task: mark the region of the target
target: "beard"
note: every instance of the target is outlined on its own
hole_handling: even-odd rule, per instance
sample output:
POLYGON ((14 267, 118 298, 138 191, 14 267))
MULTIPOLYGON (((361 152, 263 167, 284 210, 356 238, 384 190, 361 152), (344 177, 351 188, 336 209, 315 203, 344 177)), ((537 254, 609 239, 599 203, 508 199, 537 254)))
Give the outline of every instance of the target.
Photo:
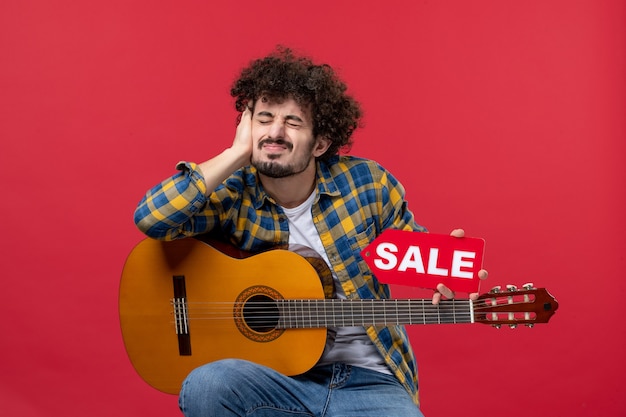
MULTIPOLYGON (((284 164, 277 160, 280 156, 268 155, 269 161, 260 161, 256 158, 251 159, 251 165, 256 168, 259 173, 268 177, 275 178, 283 178, 296 175, 306 170, 313 159, 312 154, 315 144, 314 139, 303 156, 292 163, 284 164)), ((293 149, 293 144, 278 140, 267 139, 259 143, 259 149, 261 149, 264 143, 272 142, 283 143, 287 145, 290 151, 293 149)))
POLYGON ((283 164, 277 161, 269 161, 261 162, 256 160, 252 160, 252 165, 256 168, 259 173, 272 178, 283 178, 296 175, 306 170, 310 163, 311 159, 307 159, 297 164, 283 164))

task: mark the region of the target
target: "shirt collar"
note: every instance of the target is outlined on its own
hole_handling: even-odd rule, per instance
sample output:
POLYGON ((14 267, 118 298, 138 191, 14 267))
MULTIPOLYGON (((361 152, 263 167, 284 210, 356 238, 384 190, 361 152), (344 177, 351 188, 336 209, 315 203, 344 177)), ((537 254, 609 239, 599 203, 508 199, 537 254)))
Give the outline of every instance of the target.
POLYGON ((331 196, 336 196, 340 194, 339 188, 336 184, 333 176, 329 167, 329 161, 318 161, 316 162, 317 166, 317 187, 320 195, 325 194, 331 196))
POLYGON ((246 187, 248 188, 249 192, 253 199, 252 203, 253 207, 257 210, 261 208, 265 204, 266 200, 273 203, 273 199, 265 192, 259 179, 257 170, 252 166, 248 166, 243 169, 246 187))

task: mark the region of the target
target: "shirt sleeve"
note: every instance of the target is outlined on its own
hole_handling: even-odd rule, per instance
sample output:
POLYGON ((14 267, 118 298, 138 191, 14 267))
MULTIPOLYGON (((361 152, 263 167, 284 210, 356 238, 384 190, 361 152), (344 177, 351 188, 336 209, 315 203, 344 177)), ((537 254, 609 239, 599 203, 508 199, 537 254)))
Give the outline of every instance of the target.
POLYGON ((196 216, 202 209, 207 202, 206 193, 206 187, 202 173, 197 169, 197 164, 190 162, 179 162, 176 167, 180 172, 151 188, 140 201, 134 213, 134 221, 139 230, 150 237, 162 240, 172 240, 208 232, 208 222, 201 216, 196 216))

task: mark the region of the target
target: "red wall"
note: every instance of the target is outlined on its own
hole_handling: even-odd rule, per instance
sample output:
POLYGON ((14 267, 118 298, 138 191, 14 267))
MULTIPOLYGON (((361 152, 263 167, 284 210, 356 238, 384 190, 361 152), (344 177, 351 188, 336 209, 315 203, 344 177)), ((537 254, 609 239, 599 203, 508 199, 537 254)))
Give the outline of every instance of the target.
MULTIPOLYGON (((203 160, 231 144, 236 117, 227 91, 239 67, 283 42, 336 66, 366 110, 365 128, 357 133, 353 154, 376 158, 404 182, 416 218, 433 232, 446 233, 458 226, 487 241, 485 265, 491 274, 486 286, 531 281, 552 291, 561 307, 548 325, 512 330, 476 325, 411 327, 410 333, 419 359, 423 408, 427 416, 624 416, 626 403, 622 390, 625 372, 624 279, 626 239, 625 204, 626 3, 620 0, 463 1, 340 2, 325 0, 306 5, 292 1, 234 2, 115 0, 104 2, 2 0, 0 4, 0 158, 2 201, 2 303, 0 373, 0 407, 5 415, 38 416, 177 416, 176 397, 156 392, 138 378, 125 355, 117 318, 117 284, 126 255, 141 238, 130 217, 145 189, 172 172, 178 159, 203 160)), ((414 292, 398 287, 395 296, 412 296, 414 292)))

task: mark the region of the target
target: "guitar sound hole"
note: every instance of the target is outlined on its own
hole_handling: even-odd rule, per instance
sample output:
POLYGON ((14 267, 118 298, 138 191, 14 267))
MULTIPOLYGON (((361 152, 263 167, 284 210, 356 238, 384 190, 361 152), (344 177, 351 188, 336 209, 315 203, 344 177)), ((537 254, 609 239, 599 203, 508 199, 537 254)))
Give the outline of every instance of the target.
POLYGON ((254 331, 260 333, 266 333, 275 330, 279 319, 279 310, 274 300, 266 295, 256 295, 248 299, 243 308, 243 318, 248 327, 254 331))

